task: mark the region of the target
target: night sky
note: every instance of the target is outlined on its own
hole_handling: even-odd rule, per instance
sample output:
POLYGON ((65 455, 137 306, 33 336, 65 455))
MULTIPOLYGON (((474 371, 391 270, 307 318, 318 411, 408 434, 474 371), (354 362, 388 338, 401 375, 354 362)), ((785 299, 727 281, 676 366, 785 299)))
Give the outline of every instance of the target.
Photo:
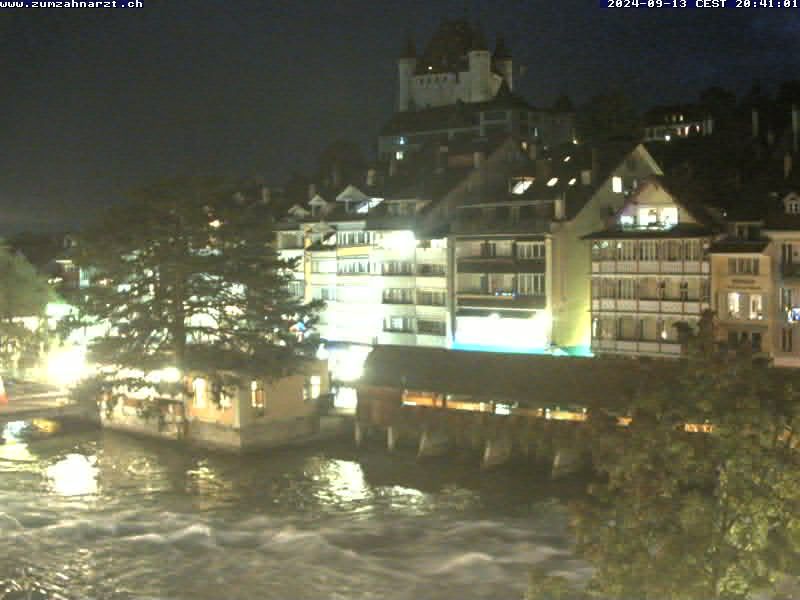
POLYGON ((394 108, 396 57, 410 27, 420 47, 441 19, 468 16, 482 23, 490 41, 502 30, 517 64, 527 65, 525 76, 517 79, 517 88, 534 104, 547 105, 565 91, 578 103, 613 87, 626 91, 640 106, 694 100, 699 90, 716 83, 742 93, 757 77, 768 90, 784 79, 800 78, 800 10, 601 10, 595 0, 392 1, 322 0, 144 0, 145 9, 0 10, 0 232, 72 228, 85 222, 103 206, 120 199, 131 187, 176 174, 210 173, 261 176, 280 186, 293 171, 310 171, 322 147, 338 137, 357 141, 370 156, 376 133, 394 108))

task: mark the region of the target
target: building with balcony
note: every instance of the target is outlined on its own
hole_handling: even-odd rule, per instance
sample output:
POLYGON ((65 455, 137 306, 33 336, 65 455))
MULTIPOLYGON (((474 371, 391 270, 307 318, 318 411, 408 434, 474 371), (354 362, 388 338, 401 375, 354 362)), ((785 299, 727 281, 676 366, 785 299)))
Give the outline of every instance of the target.
POLYGON ((697 323, 702 313, 711 307, 710 290, 711 270, 708 253, 709 246, 719 228, 718 219, 708 209, 688 204, 670 192, 661 177, 652 177, 641 182, 622 207, 613 217, 607 228, 587 236, 591 243, 591 347, 594 354, 614 354, 646 356, 675 356, 681 353, 680 329, 683 324, 690 325, 697 323))
POLYGON ((590 338, 589 244, 582 237, 605 225, 608 216, 619 210, 638 181, 661 172, 644 147, 634 143, 610 143, 592 147, 569 144, 535 156, 527 161, 511 162, 502 189, 493 184, 477 186, 465 192, 456 207, 451 225, 451 251, 453 302, 452 311, 455 348, 510 351, 588 353, 590 338))

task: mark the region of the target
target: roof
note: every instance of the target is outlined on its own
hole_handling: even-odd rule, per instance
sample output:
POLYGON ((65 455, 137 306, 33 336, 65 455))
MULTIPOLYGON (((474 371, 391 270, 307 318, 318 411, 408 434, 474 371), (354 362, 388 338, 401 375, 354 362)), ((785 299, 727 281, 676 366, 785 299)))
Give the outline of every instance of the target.
POLYGON ((472 352, 418 347, 382 346, 376 347, 367 358, 362 378, 357 385, 369 385, 445 393, 470 395, 475 398, 518 402, 524 406, 602 406, 609 409, 625 407, 628 399, 645 380, 652 384, 654 371, 663 374, 677 367, 671 363, 640 361, 623 358, 587 358, 539 355, 472 352))
POLYGON ((468 52, 472 50, 487 50, 488 46, 484 35, 479 26, 473 26, 467 21, 463 19, 456 20, 443 20, 429 41, 417 64, 417 74, 437 73, 466 71, 468 67, 468 52))

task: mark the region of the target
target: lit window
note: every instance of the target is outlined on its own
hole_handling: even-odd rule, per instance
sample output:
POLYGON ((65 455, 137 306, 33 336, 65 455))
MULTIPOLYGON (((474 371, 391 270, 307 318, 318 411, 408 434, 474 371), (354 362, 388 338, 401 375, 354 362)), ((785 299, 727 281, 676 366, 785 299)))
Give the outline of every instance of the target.
POLYGON ((634 217, 630 215, 621 215, 619 221, 621 226, 626 227, 630 227, 634 226, 635 222, 634 217))
POLYGON ((563 163, 564 161, 565 163, 570 161, 571 160, 571 156, 567 155, 569 156, 567 156, 563 159, 563 163))
POLYGON ((668 134, 666 135, 665 136, 665 141, 669 142, 671 140, 671 136, 668 134))
POLYGON ((576 184, 576 177, 575 179, 574 177, 569 180, 568 185, 572 186, 576 184))
POLYGON ((752 320, 759 320, 763 319, 763 306, 762 295, 758 294, 754 294, 750 296, 750 307, 749 318, 752 320))
POLYGON ((404 158, 404 152, 402 151, 397 151, 395 154, 396 161, 397 160, 403 160, 404 158))
POLYGON ((404 145, 406 142, 406 138, 402 136, 401 135, 398 139, 398 143, 401 145, 404 145))
POLYGON ((728 295, 728 312, 729 316, 736 318, 739 314, 740 310, 740 294, 736 292, 729 292, 728 295))
POLYGON ((614 176, 612 179, 612 191, 615 193, 622 193, 623 189, 622 182, 622 178, 618 176, 614 176))
POLYGON ((552 187, 556 185, 558 181, 558 179, 557 177, 553 177, 547 182, 547 186, 550 187, 552 187))
POLYGON ((311 400, 315 400, 319 398, 321 394, 321 377, 317 375, 312 375, 307 380, 304 389, 304 400, 308 401, 311 400))
POLYGON ((522 179, 514 180, 512 186, 511 192, 516 195, 520 195, 524 193, 532 184, 534 182, 534 178, 524 178, 522 179))
POLYGON ((786 212, 789 214, 800 214, 800 200, 793 200, 786 203, 786 212))
POLYGON ((212 221, 208 224, 213 228, 219 228, 221 225, 221 221, 218 219, 216 219, 212 221))
POLYGON ((254 380, 251 383, 251 406, 258 417, 264 415, 265 395, 263 385, 260 381, 254 380))
POLYGON ((193 380, 194 402, 194 408, 205 408, 206 404, 206 399, 207 389, 206 380, 203 378, 197 378, 193 380))

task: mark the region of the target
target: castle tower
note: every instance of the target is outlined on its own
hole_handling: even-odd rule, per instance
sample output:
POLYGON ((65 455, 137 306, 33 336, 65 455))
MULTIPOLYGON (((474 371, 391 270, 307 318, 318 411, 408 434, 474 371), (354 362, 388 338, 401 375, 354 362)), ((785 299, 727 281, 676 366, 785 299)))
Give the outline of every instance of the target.
POLYGON ((504 79, 510 91, 513 91, 513 66, 511 54, 506 45, 503 35, 500 33, 497 37, 493 59, 495 69, 504 79))
POLYGON ((407 38, 405 47, 397 61, 398 67, 398 111, 408 111, 411 103, 411 83, 416 69, 417 57, 415 44, 410 34, 407 38))
POLYGON ((470 102, 481 102, 490 100, 492 96, 490 85, 491 65, 491 57, 485 37, 479 25, 474 30, 471 46, 467 54, 471 84, 470 97, 470 102))

